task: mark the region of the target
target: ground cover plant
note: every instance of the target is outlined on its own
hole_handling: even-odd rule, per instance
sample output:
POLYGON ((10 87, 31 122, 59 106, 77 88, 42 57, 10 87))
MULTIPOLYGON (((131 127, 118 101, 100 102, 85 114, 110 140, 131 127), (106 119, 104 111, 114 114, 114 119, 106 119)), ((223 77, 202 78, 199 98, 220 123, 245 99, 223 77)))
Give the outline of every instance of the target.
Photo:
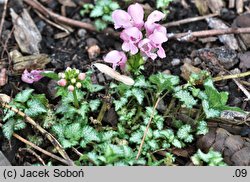
MULTIPOLYGON (((68 165, 91 166, 134 166, 138 165, 153 166, 170 166, 181 165, 180 160, 187 165, 199 165, 222 166, 231 165, 223 157, 223 150, 217 150, 216 145, 209 145, 205 152, 195 145, 198 140, 208 136, 211 131, 209 125, 211 121, 220 120, 224 113, 238 113, 237 117, 244 115, 245 119, 241 124, 248 121, 245 116, 249 113, 242 108, 229 104, 230 98, 229 92, 217 88, 214 81, 245 77, 245 73, 219 77, 207 70, 196 69, 191 66, 187 67, 191 69, 186 76, 180 74, 172 74, 158 70, 150 72, 148 65, 166 61, 168 53, 164 45, 171 41, 171 36, 162 22, 166 20, 166 16, 169 12, 167 8, 172 1, 156 1, 156 10, 146 11, 142 3, 126 2, 128 9, 122 9, 118 2, 111 0, 103 1, 95 0, 92 4, 86 2, 80 12, 82 17, 90 16, 93 20, 97 31, 101 31, 109 26, 114 28, 113 34, 119 34, 118 38, 121 44, 112 48, 108 47, 100 59, 83 68, 67 64, 64 69, 36 69, 26 68, 21 71, 20 81, 26 86, 13 95, 12 99, 5 94, 0 94, 1 112, 1 133, 5 141, 12 141, 15 136, 25 143, 23 147, 31 150, 34 148, 41 153, 41 157, 36 157, 29 160, 31 165, 68 165), (46 82, 54 83, 54 92, 53 99, 49 98, 47 92, 39 91, 32 86, 46 82), (108 81, 100 82, 96 81, 96 74, 104 74, 110 77, 108 81)), ((86 46, 89 55, 95 45, 86 46)), ((95 47, 94 54, 100 54, 100 50, 95 47)))

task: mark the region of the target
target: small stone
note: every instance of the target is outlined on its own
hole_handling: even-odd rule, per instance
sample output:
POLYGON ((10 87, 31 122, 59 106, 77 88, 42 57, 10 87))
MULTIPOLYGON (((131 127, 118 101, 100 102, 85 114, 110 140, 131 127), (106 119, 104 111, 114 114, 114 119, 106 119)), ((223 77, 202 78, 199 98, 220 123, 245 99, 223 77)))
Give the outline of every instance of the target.
POLYGON ((199 57, 195 57, 197 58, 194 58, 193 63, 194 66, 197 66, 201 64, 201 59, 199 57))
POLYGON ((98 82, 103 83, 105 82, 105 79, 102 73, 98 73, 97 76, 98 82))
POLYGON ((88 47, 90 47, 94 45, 97 45, 98 43, 98 41, 94 38, 88 38, 86 41, 88 47))
POLYGON ((99 46, 98 45, 94 45, 92 46, 87 49, 88 55, 90 59, 94 59, 100 55, 100 51, 101 51, 99 46))
POLYGON ((244 54, 242 53, 238 54, 239 60, 240 58, 240 63, 239 67, 242 69, 246 68, 244 69, 250 69, 250 58, 249 60, 250 55, 250 51, 246 52, 244 54))
POLYGON ((162 73, 169 75, 171 75, 171 71, 169 70, 164 70, 162 73))
POLYGON ((236 68, 230 71, 232 74, 240 74, 241 72, 239 68, 236 68))
POLYGON ((173 67, 174 66, 178 66, 180 63, 181 62, 180 59, 176 58, 174 59, 173 59, 171 63, 173 67))
POLYGON ((189 58, 184 58, 183 61, 183 63, 191 64, 192 62, 193 61, 189 58))
POLYGON ((81 38, 85 38, 87 31, 84 29, 79 29, 77 33, 77 35, 81 38))

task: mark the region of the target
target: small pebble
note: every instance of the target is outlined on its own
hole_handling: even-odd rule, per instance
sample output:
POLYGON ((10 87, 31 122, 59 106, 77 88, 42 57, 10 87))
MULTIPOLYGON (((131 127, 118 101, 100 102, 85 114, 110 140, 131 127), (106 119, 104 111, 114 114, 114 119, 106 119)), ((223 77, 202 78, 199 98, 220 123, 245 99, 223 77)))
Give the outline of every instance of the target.
POLYGON ((188 64, 192 64, 192 60, 189 58, 185 58, 184 57, 183 62, 188 64))
POLYGON ((200 65, 201 63, 201 59, 198 57, 196 57, 193 61, 193 65, 196 66, 200 65))
POLYGON ((97 45, 98 43, 97 39, 93 38, 88 38, 86 41, 88 47, 90 47, 94 45, 97 45))
POLYGON ((166 74, 171 75, 171 74, 170 70, 164 70, 162 73, 166 74))
POLYGON ((87 31, 84 29, 79 29, 77 33, 77 35, 81 38, 85 38, 87 31))
POLYGON ((180 59, 176 58, 174 59, 173 59, 171 63, 173 67, 174 66, 178 66, 180 63, 181 62, 180 59))

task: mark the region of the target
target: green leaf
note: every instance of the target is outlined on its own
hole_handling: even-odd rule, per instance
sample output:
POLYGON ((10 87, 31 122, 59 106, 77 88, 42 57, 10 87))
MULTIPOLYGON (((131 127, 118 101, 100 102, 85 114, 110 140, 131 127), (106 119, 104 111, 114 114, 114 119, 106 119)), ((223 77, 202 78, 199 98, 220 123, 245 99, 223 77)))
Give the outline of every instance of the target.
POLYGON ((103 15, 102 18, 103 21, 106 22, 113 22, 112 17, 109 15, 103 15))
POLYGON ((17 120, 14 125, 14 130, 16 131, 24 129, 26 127, 26 123, 21 119, 17 119, 17 120))
POLYGON ((188 143, 191 143, 193 140, 193 136, 190 134, 192 130, 190 125, 186 124, 182 126, 178 129, 177 133, 177 137, 182 140, 188 143))
POLYGON ((17 102, 25 103, 31 96, 31 95, 34 90, 35 89, 27 89, 25 90, 24 90, 18 93, 15 98, 14 100, 17 102))
POLYGON ((95 111, 97 111, 98 107, 100 106, 101 102, 99 99, 94 99, 96 100, 91 100, 89 103, 90 108, 92 112, 95 111))
POLYGON ((64 138, 64 128, 65 130, 64 126, 65 125, 60 124, 52 126, 52 131, 57 135, 59 139, 64 138))
POLYGON ((42 72, 41 75, 44 75, 42 76, 50 78, 54 80, 59 80, 58 74, 54 72, 50 71, 44 71, 46 72, 42 72))
POLYGON ((144 76, 142 75, 136 78, 138 79, 135 80, 135 84, 132 86, 136 87, 143 88, 148 88, 150 84, 148 83, 150 82, 146 81, 144 76))
POLYGON ((172 145, 178 148, 182 148, 182 144, 178 139, 174 139, 171 143, 172 143, 172 145))
POLYGON ((120 8, 119 4, 116 2, 111 2, 109 5, 110 9, 113 11, 120 8))
POLYGON ((91 17, 95 17, 93 18, 98 17, 99 17, 103 15, 104 14, 103 9, 103 7, 99 6, 95 6, 93 10, 91 11, 90 16, 91 17))
POLYGON ((135 88, 132 89, 132 94, 137 100, 139 104, 142 104, 144 97, 144 93, 141 89, 135 88))
POLYGON ((129 137, 129 141, 133 143, 140 144, 143 136, 143 133, 139 131, 138 131, 134 133, 133 132, 130 138, 129 137))
POLYGON ((157 86, 158 93, 160 93, 166 90, 170 90, 169 91, 173 89, 175 85, 179 84, 179 77, 177 76, 169 75, 162 73, 157 73, 159 74, 151 75, 149 78, 150 82, 151 82, 157 86))
POLYGON ((85 126, 84 128, 83 126, 82 133, 83 139, 80 143, 80 146, 84 148, 85 148, 88 143, 94 141, 98 142, 100 141, 100 137, 98 132, 93 128, 89 126, 85 126))
POLYGON ((27 103, 28 108, 26 109, 25 110, 25 114, 26 114, 31 117, 35 117, 43 113, 46 113, 47 111, 45 107, 39 100, 35 99, 31 100, 30 99, 27 103))
POLYGON ((193 106, 197 104, 197 100, 195 100, 191 94, 186 90, 180 90, 173 95, 180 100, 187 108, 193 108, 193 106))
POLYGON ((101 141, 103 142, 107 141, 111 141, 113 137, 117 136, 119 134, 116 132, 111 130, 103 133, 102 133, 101 137, 101 141))
POLYGON ((206 118, 213 118, 221 116, 220 115, 220 111, 212 108, 211 109, 207 100, 203 100, 202 103, 203 109, 206 115, 206 118))
POLYGON ((107 25, 108 26, 106 22, 100 19, 97 19, 94 23, 96 28, 97 28, 98 31, 101 31, 105 29, 106 27, 107 29, 107 25))
POLYGON ((203 135, 207 134, 209 130, 206 122, 204 121, 199 121, 197 125, 197 130, 196 128, 197 132, 196 130, 196 135, 203 135))
POLYGON ((3 124, 2 128, 4 136, 9 140, 10 140, 14 131, 15 120, 13 119, 8 120, 5 124, 3 124))
POLYGON ((80 123, 74 123, 69 125, 65 128, 64 135, 65 137, 71 141, 76 141, 80 140, 80 139, 82 136, 82 129, 80 123))
POLYGON ((117 111, 123 107, 128 101, 127 98, 121 97, 121 99, 120 100, 116 100, 113 102, 115 105, 115 110, 117 111))

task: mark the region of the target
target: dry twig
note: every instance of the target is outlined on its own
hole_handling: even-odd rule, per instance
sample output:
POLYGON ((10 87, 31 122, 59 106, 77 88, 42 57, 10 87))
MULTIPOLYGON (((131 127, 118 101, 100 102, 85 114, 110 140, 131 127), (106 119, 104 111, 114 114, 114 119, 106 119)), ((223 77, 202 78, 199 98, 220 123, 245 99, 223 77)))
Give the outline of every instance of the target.
MULTIPOLYGON (((41 148, 29 141, 25 139, 19 135, 15 133, 13 133, 13 136, 22 142, 28 145, 42 153, 50 157, 63 163, 67 165, 68 165, 68 162, 64 159, 53 154, 41 148)), ((4 126, 1 123, 0 122, 0 127, 4 126)))
POLYGON ((38 162, 39 160, 40 162, 44 167, 46 165, 44 161, 36 152, 29 148, 20 148, 19 151, 21 152, 25 152, 29 153, 37 158, 38 162))
POLYGON ((4 21, 6 14, 7 7, 8 1, 9 0, 5 0, 4 5, 3 14, 2 15, 0 27, 0 37, 1 39, 1 35, 3 27, 4 21))
POLYGON ((21 111, 17 109, 12 107, 8 104, 4 102, 0 99, 0 106, 5 107, 3 108, 9 109, 17 114, 21 116, 29 123, 44 135, 53 145, 56 149, 67 162, 68 165, 74 165, 74 162, 70 159, 68 155, 57 140, 48 132, 44 129, 31 118, 21 111))
POLYGON ((169 39, 177 39, 181 41, 189 41, 196 38, 205 37, 220 35, 229 34, 243 34, 250 33, 250 28, 248 27, 246 28, 236 28, 220 29, 206 30, 193 32, 189 32, 173 34, 170 33, 169 35, 169 39), (188 39, 185 38, 188 37, 188 39))
POLYGON ((213 13, 215 14, 211 14, 203 16, 193 17, 180 20, 167 23, 162 26, 170 27, 177 26, 178 26, 182 24, 185 24, 194 22, 206 19, 207 18, 215 17, 219 15, 219 13, 213 13))

